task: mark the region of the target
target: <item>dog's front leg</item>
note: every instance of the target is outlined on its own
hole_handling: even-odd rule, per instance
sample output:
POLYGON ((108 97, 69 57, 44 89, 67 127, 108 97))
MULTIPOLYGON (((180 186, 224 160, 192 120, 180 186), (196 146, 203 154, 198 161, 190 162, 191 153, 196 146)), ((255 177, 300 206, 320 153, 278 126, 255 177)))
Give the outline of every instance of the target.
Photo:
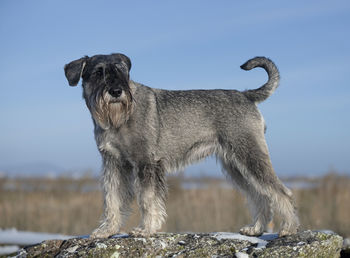
POLYGON ((137 176, 136 183, 136 187, 138 192, 137 197, 140 210, 141 214, 141 219, 140 223, 138 227, 133 229, 131 233, 137 235, 148 236, 154 233, 161 228, 162 224, 166 217, 165 201, 167 193, 167 187, 165 177, 165 173, 161 166, 151 164, 153 165, 146 165, 140 166, 137 176))
POLYGON ((129 205, 134 196, 133 187, 134 179, 132 165, 126 161, 119 160, 112 156, 107 154, 103 154, 103 170, 102 185, 104 196, 104 208, 103 219, 99 227, 92 232, 91 238, 105 238, 114 234, 118 233, 123 222, 129 213, 129 205))

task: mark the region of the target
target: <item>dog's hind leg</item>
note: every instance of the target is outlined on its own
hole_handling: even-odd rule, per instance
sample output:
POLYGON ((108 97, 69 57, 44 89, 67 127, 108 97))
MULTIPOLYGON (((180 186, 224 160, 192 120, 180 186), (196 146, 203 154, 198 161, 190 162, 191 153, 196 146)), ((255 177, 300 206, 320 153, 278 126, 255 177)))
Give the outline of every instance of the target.
POLYGON ((222 160, 222 164, 223 168, 232 181, 235 186, 246 196, 248 204, 251 214, 253 218, 253 223, 250 225, 242 228, 240 231, 242 234, 252 236, 258 236, 262 234, 266 230, 267 224, 271 221, 272 217, 271 203, 268 197, 259 193, 251 183, 243 177, 241 173, 237 168, 235 163, 231 161, 222 160))
POLYGON ((162 224, 165 220, 166 216, 165 202, 167 193, 167 187, 165 177, 165 173, 161 165, 157 164, 150 164, 146 165, 143 165, 139 167, 138 175, 136 179, 136 188, 138 192, 137 197, 140 210, 141 214, 141 222, 137 228, 133 229, 132 234, 139 235, 147 236, 152 234, 161 228, 162 224))
POLYGON ((91 237, 96 238, 104 238, 119 232, 121 226, 130 212, 129 207, 131 202, 134 198, 134 188, 133 190, 134 177, 132 165, 128 161, 117 160, 113 157, 107 154, 103 155, 103 167, 102 186, 104 194, 104 208, 103 219, 99 227, 93 231, 91 237))
POLYGON ((266 143, 263 134, 255 138, 254 135, 247 135, 235 141, 235 145, 226 145, 225 152, 223 156, 223 161, 224 167, 232 178, 247 197, 250 204, 254 219, 253 225, 244 227, 240 230, 242 234, 251 235, 257 235, 262 234, 267 224, 271 219, 272 215, 271 208, 282 216, 282 223, 280 231, 280 236, 296 233, 299 226, 299 221, 296 215, 291 191, 285 187, 275 174, 270 159, 266 143))

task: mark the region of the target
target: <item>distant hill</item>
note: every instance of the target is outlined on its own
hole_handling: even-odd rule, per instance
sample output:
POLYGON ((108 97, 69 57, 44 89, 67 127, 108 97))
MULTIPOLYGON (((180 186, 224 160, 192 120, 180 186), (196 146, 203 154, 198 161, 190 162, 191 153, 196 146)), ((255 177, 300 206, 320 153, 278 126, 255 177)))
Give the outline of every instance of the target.
MULTIPOLYGON (((47 162, 33 162, 29 163, 25 163, 5 166, 0 165, 0 175, 5 176, 14 177, 18 176, 25 177, 55 177, 65 175, 69 175, 74 177, 78 177, 81 175, 86 174, 87 169, 77 169, 73 171, 57 165, 47 162)), ((98 173, 90 170, 89 173, 94 175, 98 173)))

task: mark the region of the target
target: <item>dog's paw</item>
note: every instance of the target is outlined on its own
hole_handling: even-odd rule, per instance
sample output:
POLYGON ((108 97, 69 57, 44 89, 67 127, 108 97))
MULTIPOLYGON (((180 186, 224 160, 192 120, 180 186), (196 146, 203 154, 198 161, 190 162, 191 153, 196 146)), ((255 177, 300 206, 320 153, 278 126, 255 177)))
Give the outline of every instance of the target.
POLYGON ((135 237, 149 237, 151 235, 150 231, 140 227, 135 227, 137 228, 133 228, 132 231, 128 234, 135 237))
POLYGON ((290 223, 282 223, 281 228, 279 232, 279 237, 281 237, 295 234, 299 232, 300 226, 299 222, 297 218, 295 218, 294 223, 288 222, 290 223))
POLYGON ((253 226, 246 226, 240 229, 240 234, 250 236, 261 236, 263 234, 263 230, 253 226))
POLYGON ((95 230, 94 230, 90 236, 90 238, 96 239, 97 238, 107 238, 111 236, 111 235, 118 234, 113 232, 112 232, 108 230, 99 229, 99 228, 95 230))
POLYGON ((282 237, 295 234, 299 231, 298 230, 296 227, 296 229, 292 229, 288 228, 290 229, 281 229, 279 232, 279 237, 282 237))

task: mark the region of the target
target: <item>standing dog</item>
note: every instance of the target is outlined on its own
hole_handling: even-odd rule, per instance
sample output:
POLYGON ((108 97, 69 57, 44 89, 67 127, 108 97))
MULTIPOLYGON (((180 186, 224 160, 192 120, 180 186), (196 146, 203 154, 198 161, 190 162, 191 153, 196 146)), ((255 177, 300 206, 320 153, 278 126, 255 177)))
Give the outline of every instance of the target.
POLYGON ((165 176, 166 171, 176 170, 213 154, 220 160, 224 169, 232 180, 247 197, 253 218, 253 224, 240 229, 241 234, 254 236, 261 235, 272 218, 272 208, 282 216, 280 236, 296 233, 299 224, 293 203, 291 191, 282 184, 275 174, 272 167, 264 135, 265 127, 264 120, 256 105, 268 98, 279 85, 279 73, 273 62, 263 57, 252 58, 240 67, 246 71, 259 66, 267 71, 269 78, 268 82, 258 89, 242 91, 228 90, 203 90, 171 91, 151 88, 130 80, 131 60, 123 54, 104 55, 86 56, 66 65, 64 69, 69 85, 76 86, 82 77, 83 96, 93 119, 95 139, 103 161, 104 216, 101 225, 92 233, 92 237, 107 237, 118 232, 129 211, 129 206, 136 193, 141 215, 140 227, 134 229, 133 233, 147 236, 159 230, 166 217, 165 202, 167 191, 165 176))

